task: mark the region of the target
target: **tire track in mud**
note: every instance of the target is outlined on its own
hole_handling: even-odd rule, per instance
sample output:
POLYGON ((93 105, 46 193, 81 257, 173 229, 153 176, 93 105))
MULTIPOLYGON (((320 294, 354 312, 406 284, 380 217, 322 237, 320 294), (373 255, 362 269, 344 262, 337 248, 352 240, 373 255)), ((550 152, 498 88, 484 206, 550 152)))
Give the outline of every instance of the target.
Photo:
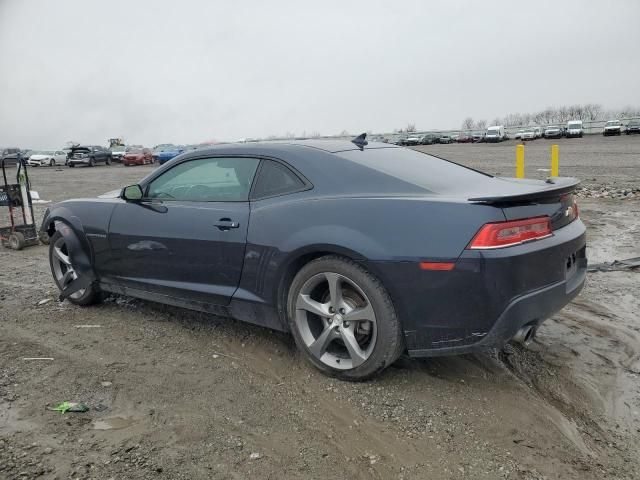
POLYGON ((593 457, 609 457, 611 449, 629 461, 638 443, 637 434, 639 430, 638 405, 639 382, 636 374, 629 381, 628 366, 637 362, 640 352, 637 333, 630 329, 623 320, 603 305, 580 297, 552 319, 540 331, 542 335, 529 351, 517 346, 513 355, 501 354, 500 358, 519 381, 532 386, 549 408, 548 412, 562 433, 581 450, 593 457))

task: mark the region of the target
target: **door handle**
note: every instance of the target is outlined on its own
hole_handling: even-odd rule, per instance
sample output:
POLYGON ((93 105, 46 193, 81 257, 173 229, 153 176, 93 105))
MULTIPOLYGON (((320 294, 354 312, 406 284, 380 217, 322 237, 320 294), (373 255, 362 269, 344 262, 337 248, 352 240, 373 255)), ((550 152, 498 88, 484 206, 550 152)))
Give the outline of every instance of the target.
POLYGON ((225 231, 229 230, 233 228, 239 228, 239 223, 233 221, 229 218, 221 218, 213 225, 215 226, 219 229, 223 231, 225 231))

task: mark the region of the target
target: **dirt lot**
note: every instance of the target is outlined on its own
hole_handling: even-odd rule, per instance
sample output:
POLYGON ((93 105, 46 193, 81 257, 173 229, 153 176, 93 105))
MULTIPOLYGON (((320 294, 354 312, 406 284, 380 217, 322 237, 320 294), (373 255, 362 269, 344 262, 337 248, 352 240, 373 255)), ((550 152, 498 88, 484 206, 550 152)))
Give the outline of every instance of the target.
MULTIPOLYGON (((79 308, 58 300, 49 269, 45 245, 16 252, 0 248, 0 478, 159 478, 237 478, 574 479, 640 479, 640 301, 638 272, 591 273, 585 291, 567 308, 544 324, 529 351, 519 347, 478 355, 418 360, 405 358, 369 383, 344 383, 321 376, 301 359, 288 336, 246 324, 121 297, 111 297, 99 307, 79 308), (65 400, 87 402, 90 412, 62 414, 46 410, 45 405, 65 400), (54 360, 28 361, 23 357, 50 357, 54 360)), ((596 138, 560 140, 561 174, 579 176, 593 186, 638 186, 640 182, 640 138, 596 138)), ((581 215, 589 228, 589 257, 594 262, 640 256, 640 196, 626 200, 591 198, 581 200, 581 215)), ((32 183, 43 199, 57 201, 76 196, 92 196, 136 181, 153 167, 33 168, 32 183)), ((435 145, 423 149, 490 172, 513 175, 514 142, 497 145, 435 145)), ((527 172, 530 177, 546 176, 550 142, 539 140, 527 146, 527 172)), ((38 219, 46 206, 38 205, 38 219)))

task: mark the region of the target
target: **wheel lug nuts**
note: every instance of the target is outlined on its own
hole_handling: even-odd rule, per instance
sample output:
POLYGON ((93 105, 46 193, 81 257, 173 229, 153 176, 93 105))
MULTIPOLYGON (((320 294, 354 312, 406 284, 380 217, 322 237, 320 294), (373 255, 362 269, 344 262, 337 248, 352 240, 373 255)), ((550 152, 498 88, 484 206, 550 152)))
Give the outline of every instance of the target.
POLYGON ((336 312, 335 311, 334 307, 332 306, 329 307, 329 312, 332 313, 336 312))
POLYGON ((349 326, 349 322, 343 322, 343 326, 344 328, 348 328, 349 326))
POLYGON ((340 314, 345 314, 345 310, 344 308, 340 308, 339 311, 340 314))
POLYGON ((333 319, 332 318, 328 318, 328 323, 330 323, 330 325, 333 321, 333 319))

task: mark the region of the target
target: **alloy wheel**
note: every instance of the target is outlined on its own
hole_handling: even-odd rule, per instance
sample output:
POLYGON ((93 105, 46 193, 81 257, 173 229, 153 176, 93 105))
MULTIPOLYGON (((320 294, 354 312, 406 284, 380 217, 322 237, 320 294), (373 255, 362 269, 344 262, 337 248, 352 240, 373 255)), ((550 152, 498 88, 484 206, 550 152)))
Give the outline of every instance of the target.
POLYGON ((354 281, 343 275, 331 272, 323 272, 310 278, 301 286, 296 303, 295 322, 302 339, 311 354, 322 363, 335 369, 346 370, 358 367, 370 357, 375 347, 377 336, 377 327, 376 316, 372 305, 364 292, 354 281))
MULTIPOLYGON (((59 237, 53 246, 52 255, 52 265, 54 274, 57 282, 61 290, 63 290, 74 280, 78 278, 78 276, 71 262, 65 242, 63 237, 59 237)), ((85 289, 81 289, 70 295, 71 298, 78 299, 82 297, 86 291, 85 289)))

